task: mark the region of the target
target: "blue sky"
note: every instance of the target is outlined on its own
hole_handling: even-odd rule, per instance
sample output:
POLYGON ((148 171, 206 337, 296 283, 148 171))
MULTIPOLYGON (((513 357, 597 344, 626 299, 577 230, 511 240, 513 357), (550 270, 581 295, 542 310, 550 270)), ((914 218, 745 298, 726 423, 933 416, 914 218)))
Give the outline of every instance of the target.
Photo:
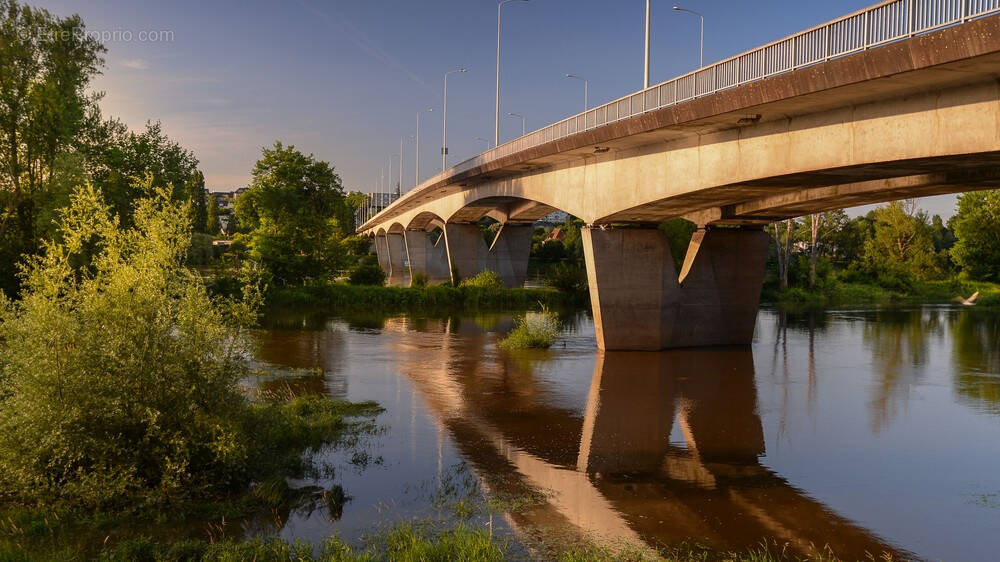
MULTIPOLYGON (((452 165, 479 152, 486 146, 475 137, 493 138, 496 2, 492 0, 383 1, 289 0, 280 2, 215 0, 158 2, 139 0, 26 0, 61 15, 80 13, 91 31, 132 33, 132 41, 108 40, 107 66, 95 87, 106 92, 102 108, 137 129, 148 119, 161 120, 166 133, 197 154, 211 190, 229 190, 246 184, 261 148, 281 139, 334 164, 349 189, 371 190, 404 137, 414 134, 418 109, 434 107, 421 122, 421 173, 425 178, 440 169, 442 82, 444 72, 464 65, 470 72, 449 77, 448 131, 452 165), (169 41, 137 41, 140 31, 169 32, 169 41)), ((644 0, 534 0, 507 4, 503 16, 502 111, 525 114, 529 131, 582 110, 584 85, 563 75, 573 73, 589 78, 591 106, 642 88, 644 0)), ((808 1, 778 0, 685 0, 684 6, 702 12, 706 18, 705 61, 709 63, 869 5, 869 0, 808 1)), ((698 18, 670 10, 673 0, 653 0, 652 82, 659 82, 693 69, 698 63, 698 18)), ((930 211, 950 216, 955 197, 945 196, 922 201, 930 211)), ((404 187, 413 184, 414 141, 405 139, 404 187)), ((520 120, 508 118, 501 121, 501 143, 520 134, 520 120)))

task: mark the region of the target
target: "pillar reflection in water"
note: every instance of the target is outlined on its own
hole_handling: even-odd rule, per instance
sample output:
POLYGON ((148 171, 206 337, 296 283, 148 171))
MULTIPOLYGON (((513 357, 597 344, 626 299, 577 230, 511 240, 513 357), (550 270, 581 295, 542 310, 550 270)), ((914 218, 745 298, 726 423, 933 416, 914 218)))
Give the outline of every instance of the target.
MULTIPOLYGON (((763 540, 777 541, 793 552, 809 556, 825 545, 844 558, 863 558, 869 553, 897 552, 869 531, 836 514, 761 463, 767 447, 759 413, 753 354, 749 348, 647 352, 597 352, 583 420, 541 368, 490 350, 491 334, 506 318, 485 322, 468 320, 452 323, 442 336, 408 333, 398 348, 401 367, 469 464, 495 491, 533 489, 545 496, 545 505, 508 515, 516 528, 556 528, 609 544, 624 541, 647 545, 697 543, 725 551, 758 548, 763 540)), ((551 357, 553 368, 567 357, 551 357)))
POLYGON ((685 350, 656 353, 611 352, 598 354, 582 433, 578 469, 588 474, 596 489, 627 522, 629 527, 649 543, 675 544, 691 540, 718 548, 733 549, 754 548, 763 540, 778 541, 805 555, 828 544, 839 556, 862 557, 866 554, 894 551, 871 533, 841 518, 760 463, 767 450, 757 403, 753 356, 748 348, 685 350), (683 434, 683 442, 670 443, 671 432, 683 434))

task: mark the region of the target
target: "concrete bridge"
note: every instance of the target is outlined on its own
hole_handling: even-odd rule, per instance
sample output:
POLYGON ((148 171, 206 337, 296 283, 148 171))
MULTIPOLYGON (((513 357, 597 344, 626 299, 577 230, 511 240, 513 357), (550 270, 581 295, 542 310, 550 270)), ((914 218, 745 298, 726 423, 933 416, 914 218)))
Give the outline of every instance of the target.
POLYGON ((768 248, 764 225, 781 219, 863 204, 1000 187, 1000 0, 891 0, 734 57, 556 123, 477 156, 422 183, 357 229, 374 238, 381 265, 392 275, 424 273, 433 282, 471 276, 486 268, 499 272, 509 287, 524 282, 534 221, 557 209, 585 220, 583 243, 599 348, 610 350, 644 350, 751 343, 768 248), (682 216, 699 226, 678 272, 665 236, 656 226, 659 222, 682 216), (502 224, 492 244, 486 244, 477 223, 487 216, 502 224))

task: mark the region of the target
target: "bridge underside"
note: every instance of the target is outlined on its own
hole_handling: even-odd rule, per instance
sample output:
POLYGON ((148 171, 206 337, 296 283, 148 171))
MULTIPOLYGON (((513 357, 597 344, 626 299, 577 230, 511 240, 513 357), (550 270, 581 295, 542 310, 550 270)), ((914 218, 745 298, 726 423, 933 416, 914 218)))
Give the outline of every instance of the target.
MULTIPOLYGON (((438 262, 445 261, 448 273, 433 276, 455 280, 488 268, 500 272, 509 287, 524 281, 532 222, 558 209, 585 221, 583 242, 599 346, 610 350, 644 350, 694 346, 747 344, 751 341, 767 249, 763 226, 778 220, 869 203, 1000 187, 1000 15, 991 17, 822 63, 603 126, 520 152, 448 171, 407 194, 359 230, 390 238, 376 244, 383 266, 398 271, 390 233, 442 231, 438 262), (677 272, 664 235, 652 226, 679 216, 699 225, 681 271, 677 272), (487 217, 504 225, 488 245, 475 223, 487 217)), ((410 273, 432 267, 411 256, 410 273)))

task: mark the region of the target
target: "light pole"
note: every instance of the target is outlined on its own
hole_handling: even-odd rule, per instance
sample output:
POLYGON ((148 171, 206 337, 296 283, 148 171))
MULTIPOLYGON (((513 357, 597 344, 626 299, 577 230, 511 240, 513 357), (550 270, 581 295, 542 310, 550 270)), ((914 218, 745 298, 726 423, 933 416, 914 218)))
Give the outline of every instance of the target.
POLYGON ((500 75, 501 31, 501 8, 508 3, 517 1, 526 2, 530 0, 502 0, 498 3, 497 18, 497 43, 496 66, 496 87, 495 110, 495 131, 494 146, 499 146, 499 129, 500 107, 500 75))
POLYGON ((524 136, 526 131, 525 130, 525 117, 522 115, 516 113, 512 113, 510 112, 507 114, 509 117, 520 118, 522 123, 522 135, 520 136, 524 136))
POLYGON ((484 142, 486 146, 486 151, 487 151, 491 148, 491 144, 489 140, 481 137, 476 137, 475 140, 478 141, 484 142))
POLYGON ((416 129, 416 145, 415 149, 416 153, 415 162, 415 180, 414 187, 419 186, 420 168, 420 153, 419 149, 420 143, 420 118, 423 113, 428 112, 433 112, 433 108, 428 108, 422 111, 418 111, 416 115, 417 124, 416 129))
POLYGON ((699 68, 704 68, 704 16, 698 12, 678 6, 673 6, 672 9, 676 11, 685 12, 699 17, 700 21, 700 51, 699 68))
POLYGON ((588 100, 589 92, 589 81, 583 77, 570 73, 565 74, 566 78, 576 79, 584 82, 584 111, 586 112, 589 108, 588 100))
POLYGON ((447 143, 447 93, 448 75, 455 73, 464 73, 468 71, 464 68, 458 68, 458 69, 446 72, 444 76, 444 91, 443 124, 443 139, 441 157, 442 155, 442 172, 446 171, 446 161, 448 152, 447 143))
POLYGON ((646 0, 645 19, 645 48, 644 71, 644 76, 643 89, 648 89, 650 77, 650 47, 651 25, 651 0, 646 0))

